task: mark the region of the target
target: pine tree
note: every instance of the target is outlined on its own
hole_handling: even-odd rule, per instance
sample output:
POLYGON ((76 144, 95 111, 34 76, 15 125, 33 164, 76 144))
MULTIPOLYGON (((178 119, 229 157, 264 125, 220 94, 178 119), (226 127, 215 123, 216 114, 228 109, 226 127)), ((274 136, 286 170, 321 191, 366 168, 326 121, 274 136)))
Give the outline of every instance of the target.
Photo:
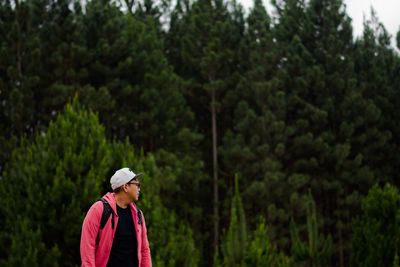
POLYGON ((397 174, 397 162, 395 150, 398 146, 397 136, 398 130, 397 123, 398 119, 396 113, 396 77, 397 79, 396 69, 398 66, 396 53, 390 46, 390 37, 383 25, 380 23, 374 10, 372 8, 370 20, 364 21, 364 34, 355 44, 355 51, 354 55, 355 69, 357 76, 357 80, 365 98, 373 102, 381 113, 381 119, 379 120, 378 129, 385 137, 377 146, 365 147, 369 150, 364 151, 365 160, 378 177, 387 181, 395 181, 397 174))
MULTIPOLYGON (((208 171, 213 178, 208 184, 212 188, 213 210, 212 214, 214 247, 215 249, 219 239, 220 205, 220 187, 225 187, 226 181, 220 181, 220 170, 218 150, 220 142, 225 131, 231 123, 230 116, 232 104, 229 100, 229 89, 233 87, 236 80, 234 73, 238 64, 235 50, 240 42, 240 13, 240 8, 234 7, 235 13, 234 17, 228 12, 227 3, 219 0, 215 1, 201 0, 190 5, 189 2, 179 1, 171 19, 171 29, 166 38, 166 48, 167 54, 177 73, 185 80, 184 93, 187 102, 191 109, 196 115, 196 125, 204 137, 201 147, 201 152, 205 162, 206 166, 212 166, 208 171)), ((204 191, 211 192, 206 187, 204 191)))
MULTIPOLYGON (((165 198, 163 198, 162 191, 165 186, 165 177, 167 172, 166 168, 158 166, 155 156, 150 153, 144 155, 143 150, 138 154, 134 147, 128 142, 122 143, 118 142, 114 142, 111 147, 111 164, 109 170, 114 170, 124 166, 130 166, 138 172, 142 172, 143 174, 140 179, 141 185, 141 192, 139 201, 136 204, 143 212, 146 219, 146 223, 152 258, 153 266, 167 266, 171 267, 176 266, 186 266, 191 267, 198 266, 200 258, 200 254, 194 240, 192 228, 187 225, 187 222, 179 218, 172 209, 165 207, 165 198)), ((103 191, 108 191, 110 186, 108 179, 103 186, 103 191)), ((108 177, 112 175, 110 171, 108 177)))
POLYGON ((349 257, 350 244, 347 240, 351 229, 351 214, 358 211, 360 206, 360 195, 366 194, 369 188, 379 178, 374 170, 372 161, 376 152, 374 144, 379 143, 381 147, 387 146, 388 138, 387 133, 379 128, 381 111, 377 105, 363 94, 362 88, 357 86, 352 55, 352 31, 349 17, 346 14, 342 1, 311 1, 308 10, 308 14, 314 30, 310 32, 316 42, 306 43, 306 47, 310 50, 316 63, 322 65, 321 74, 322 89, 318 96, 321 100, 317 100, 316 105, 320 107, 326 112, 329 130, 323 130, 327 144, 335 151, 332 155, 326 154, 320 161, 320 166, 325 166, 329 169, 327 165, 336 167, 329 172, 334 175, 331 179, 327 173, 323 174, 324 186, 324 192, 317 193, 316 199, 321 199, 324 207, 333 207, 328 209, 324 208, 325 214, 325 228, 327 232, 335 232, 335 240, 339 265, 344 267, 349 257))
POLYGON ((397 253, 397 251, 395 255, 393 262, 394 260, 393 267, 399 267, 399 257, 397 253))
MULTIPOLYGON (((311 186, 319 205, 319 212, 324 218, 322 228, 325 233, 334 233, 334 239, 338 264, 343 267, 348 260, 349 248, 350 214, 358 209, 360 204, 360 195, 365 194, 376 177, 368 161, 368 156, 376 141, 381 144, 387 143, 387 135, 379 130, 380 111, 373 102, 365 98, 357 84, 352 61, 352 31, 350 22, 341 1, 310 1, 307 5, 302 1, 287 1, 281 5, 277 5, 280 16, 279 21, 275 28, 275 35, 280 48, 278 69, 274 88, 285 92, 285 102, 283 132, 280 136, 284 153, 277 155, 277 162, 284 166, 282 181, 275 193, 284 192, 291 201, 277 201, 280 197, 271 197, 281 210, 300 210, 299 194, 311 186)), ((300 212, 295 212, 294 216, 301 216, 300 212)))
POLYGON ((38 131, 33 142, 24 139, 20 146, 13 153, 13 157, 7 165, 0 181, 0 192, 2 196, 0 203, 0 241, 0 255, 5 255, 0 264, 7 266, 75 266, 79 264, 79 238, 84 214, 93 202, 109 189, 109 178, 116 169, 127 166, 144 173, 141 181, 143 185, 141 199, 138 204, 145 214, 155 266, 197 266, 199 254, 192 237, 192 231, 185 222, 178 220, 175 214, 163 205, 160 194, 163 175, 163 171, 157 167, 155 158, 150 153, 146 156, 142 153, 137 155, 133 146, 127 142, 107 142, 105 135, 105 130, 94 113, 86 111, 75 99, 50 125, 47 131, 38 131))
MULTIPOLYGON (((257 213, 266 214, 274 235, 272 238, 282 247, 288 247, 288 227, 291 209, 300 210, 301 203, 298 194, 309 181, 309 176, 305 172, 291 173, 291 167, 294 163, 289 156, 297 150, 291 150, 292 143, 308 137, 309 133, 300 131, 295 128, 296 124, 305 125, 305 114, 316 114, 312 106, 306 106, 297 95, 308 89, 308 85, 303 77, 309 70, 305 67, 312 62, 310 54, 303 46, 300 38, 296 35, 286 43, 287 38, 284 34, 294 33, 278 32, 279 28, 283 31, 287 28, 284 24, 294 18, 286 17, 295 14, 298 21, 296 25, 306 24, 300 20, 305 16, 298 1, 287 2, 282 14, 290 14, 281 16, 282 24, 275 25, 276 29, 272 29, 270 19, 261 3, 256 1, 255 6, 248 18, 248 28, 246 32, 247 48, 249 52, 248 69, 243 78, 236 88, 240 100, 236 108, 234 119, 235 124, 224 138, 224 158, 228 166, 232 166, 245 177, 245 188, 246 210, 252 218, 257 218, 257 213), (302 120, 296 121, 297 115, 304 107, 310 110, 298 116, 302 120)), ((322 115, 317 113, 314 120, 319 120, 322 115)))
POLYGON ((242 64, 245 71, 241 76, 238 83, 230 93, 230 97, 234 103, 233 124, 224 136, 224 142, 221 148, 223 163, 227 172, 238 172, 244 177, 253 177, 244 180, 245 196, 249 198, 246 208, 251 215, 255 215, 256 211, 263 212, 265 207, 259 200, 265 196, 266 188, 259 183, 263 178, 266 171, 273 173, 277 170, 273 167, 274 159, 271 151, 274 144, 270 143, 274 130, 268 127, 277 121, 282 108, 282 99, 269 82, 273 75, 273 57, 274 49, 270 25, 270 19, 261 1, 255 1, 255 5, 247 19, 248 28, 246 29, 241 49, 246 59, 242 64), (253 182, 258 184, 256 193, 256 186, 253 187, 253 182), (257 195, 263 191, 263 196, 257 195))
POLYGON ((18 148, 14 150, 12 158, 7 165, 0 181, 0 190, 2 197, 0 201, 0 213, 4 215, 5 221, 1 233, 2 242, 10 246, 5 248, 7 256, 2 263, 8 266, 57 266, 63 262, 62 266, 75 266, 79 259, 79 234, 84 212, 88 208, 92 201, 99 197, 101 181, 98 177, 104 177, 107 169, 109 158, 103 127, 99 123, 95 115, 82 110, 75 100, 74 103, 66 107, 64 116, 59 116, 55 122, 51 123, 47 131, 37 133, 33 142, 23 140, 18 148))
POLYGON ((284 267, 291 266, 291 260, 283 254, 278 252, 277 248, 269 241, 267 229, 264 218, 259 221, 255 230, 249 234, 247 230, 246 218, 239 190, 239 179, 237 175, 235 175, 234 191, 231 202, 230 224, 221 244, 222 260, 220 261, 217 254, 215 255, 214 262, 214 266, 271 266, 284 267))
MULTIPOLYGON (((79 94, 82 103, 84 99, 88 99, 81 87, 86 85, 81 83, 86 77, 87 73, 82 67, 88 59, 88 54, 84 42, 82 16, 82 8, 79 2, 74 0, 62 0, 60 1, 40 1, 41 5, 36 4, 34 11, 34 18, 38 28, 37 35, 40 40, 39 50, 40 64, 37 68, 36 73, 40 77, 35 92, 35 99, 37 115, 37 127, 46 127, 50 121, 55 117, 57 113, 62 111, 66 103, 72 99, 74 95, 79 94)), ((97 95, 91 94, 94 103, 94 99, 100 102, 97 95)))
POLYGON ((330 236, 326 237, 319 234, 318 229, 318 225, 315 202, 310 192, 309 192, 306 205, 307 207, 307 232, 308 240, 304 242, 301 240, 298 232, 298 228, 293 220, 291 224, 292 248, 292 254, 295 260, 301 262, 305 262, 306 266, 316 267, 325 266, 329 266, 330 261, 330 257, 332 253, 332 240, 330 236))
MULTIPOLYGON (((65 104, 78 92, 82 92, 80 83, 85 76, 85 71, 80 68, 86 57, 86 51, 83 44, 80 16, 80 5, 74 0, 52 1, 45 1, 15 1, 15 5, 9 1, 5 1, 2 10, 8 14, 4 16, 4 37, 2 47, 0 68, 2 72, 0 85, 4 97, 2 117, 4 136, 8 139, 17 138, 25 134, 29 139, 36 129, 45 128, 58 112, 62 111, 65 104)), ((87 86, 89 94, 85 94, 83 98, 88 99, 90 103, 99 102, 99 96, 87 86)), ((2 141, 6 144, 3 150, 5 159, 10 150, 6 147, 13 143, 2 141)))
POLYGON ((1 35, 0 42, 0 96, 2 103, 0 107, 1 130, 0 147, 2 152, 0 158, 0 171, 2 171, 5 163, 9 158, 13 147, 16 142, 15 136, 31 135, 34 122, 34 88, 37 83, 38 78, 32 70, 39 65, 38 55, 38 39, 35 35, 35 26, 31 22, 31 6, 25 1, 15 1, 14 3, 10 1, 3 1, 0 5, 0 15, 1 19, 0 28, 1 35))
POLYGON ((270 242, 268 235, 268 228, 265 222, 265 219, 261 217, 257 227, 249 238, 248 247, 246 251, 245 266, 272 267, 272 266, 279 267, 287 267, 292 266, 291 259, 282 253, 278 251, 275 245, 270 242))
POLYGON ((397 33, 396 39, 397 47, 398 48, 400 49, 400 27, 399 30, 397 33))
POLYGON ((398 258, 397 253, 399 246, 399 226, 400 214, 399 209, 400 195, 398 189, 390 184, 386 184, 383 188, 376 186, 372 188, 362 202, 362 215, 354 220, 352 243, 353 249, 351 266, 391 266, 398 263, 398 258))
POLYGON ((247 234, 245 214, 239 190, 239 179, 236 174, 235 181, 234 192, 232 198, 231 207, 230 222, 229 227, 223 242, 221 246, 223 257, 223 262, 224 266, 243 266, 247 245, 247 234))
POLYGON ((173 72, 163 55, 162 44, 157 35, 152 20, 147 20, 143 22, 138 20, 130 14, 124 14, 114 5, 107 2, 91 2, 87 7, 87 14, 84 20, 88 49, 92 52, 90 58, 91 63, 88 68, 89 76, 88 83, 96 88, 105 88, 110 94, 112 101, 108 106, 113 112, 100 112, 100 118, 109 126, 109 135, 123 140, 127 135, 133 143, 139 147, 143 147, 145 151, 155 151, 162 148, 170 151, 188 149, 200 137, 189 128, 193 115, 187 107, 182 94, 182 81, 173 72))

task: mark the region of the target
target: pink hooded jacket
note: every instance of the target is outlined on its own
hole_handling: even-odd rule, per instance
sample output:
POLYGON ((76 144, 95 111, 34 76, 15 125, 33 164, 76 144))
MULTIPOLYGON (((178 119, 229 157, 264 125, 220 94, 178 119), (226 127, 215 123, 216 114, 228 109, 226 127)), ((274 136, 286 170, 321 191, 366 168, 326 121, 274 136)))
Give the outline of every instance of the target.
MULTIPOLYGON (((114 196, 114 193, 108 193, 102 197, 107 200, 111 207, 114 214, 114 229, 112 229, 112 215, 110 217, 102 230, 100 230, 100 222, 103 210, 103 203, 100 201, 95 202, 88 211, 83 223, 81 236, 80 249, 82 267, 106 267, 110 254, 113 242, 113 240, 119 219, 116 210, 116 204, 114 196)), ((147 231, 144 216, 142 216, 142 225, 138 224, 138 219, 136 206, 132 203, 130 205, 136 230, 138 253, 138 267, 152 267, 149 245, 147 237, 147 231)))

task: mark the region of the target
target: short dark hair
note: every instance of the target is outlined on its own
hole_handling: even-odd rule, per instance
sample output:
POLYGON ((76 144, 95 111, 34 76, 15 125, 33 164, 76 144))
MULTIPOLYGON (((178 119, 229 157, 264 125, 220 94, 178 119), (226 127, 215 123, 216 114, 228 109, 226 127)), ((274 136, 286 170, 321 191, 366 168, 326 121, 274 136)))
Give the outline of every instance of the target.
POLYGON ((119 187, 114 189, 113 191, 114 193, 118 193, 122 190, 122 186, 119 187))

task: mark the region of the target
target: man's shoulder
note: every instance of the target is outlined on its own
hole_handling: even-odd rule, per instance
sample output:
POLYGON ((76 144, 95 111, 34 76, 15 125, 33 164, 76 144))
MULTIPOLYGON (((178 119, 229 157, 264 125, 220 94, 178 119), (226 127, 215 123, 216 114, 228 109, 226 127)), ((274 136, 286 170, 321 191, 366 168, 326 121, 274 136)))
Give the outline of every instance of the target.
POLYGON ((111 209, 115 208, 115 199, 113 194, 111 193, 107 193, 92 204, 91 209, 93 208, 94 210, 102 212, 105 206, 109 206, 111 209))
POLYGON ((102 206, 104 206, 102 202, 101 200, 100 202, 100 198, 99 200, 95 201, 91 206, 88 211, 88 214, 95 215, 100 215, 103 211, 104 207, 102 206))

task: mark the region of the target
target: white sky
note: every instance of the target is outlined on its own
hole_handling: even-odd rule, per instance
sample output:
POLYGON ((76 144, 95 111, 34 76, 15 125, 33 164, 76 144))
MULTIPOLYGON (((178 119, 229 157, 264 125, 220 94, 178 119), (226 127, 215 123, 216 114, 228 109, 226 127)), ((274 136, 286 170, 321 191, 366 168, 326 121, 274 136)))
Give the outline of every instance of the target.
MULTIPOLYGON (((346 11, 348 15, 352 18, 353 22, 353 26, 354 36, 358 36, 362 35, 363 29, 363 21, 364 15, 368 20, 370 17, 370 10, 372 6, 375 10, 379 19, 379 21, 383 23, 386 29, 392 36, 392 43, 395 47, 395 40, 397 32, 400 26, 400 0, 343 0, 346 5, 346 11)), ((253 0, 237 0, 242 3, 247 11, 253 4, 253 0)), ((272 8, 269 0, 264 0, 264 2, 270 15, 271 15, 272 8)))
POLYGON ((363 30, 363 17, 365 14, 366 18, 370 18, 370 10, 372 6, 375 10, 379 19, 379 21, 383 23, 386 29, 392 36, 392 38, 395 38, 400 26, 400 0, 344 0, 347 6, 346 10, 349 15, 353 20, 353 24, 354 34, 358 36, 362 34, 363 30))

